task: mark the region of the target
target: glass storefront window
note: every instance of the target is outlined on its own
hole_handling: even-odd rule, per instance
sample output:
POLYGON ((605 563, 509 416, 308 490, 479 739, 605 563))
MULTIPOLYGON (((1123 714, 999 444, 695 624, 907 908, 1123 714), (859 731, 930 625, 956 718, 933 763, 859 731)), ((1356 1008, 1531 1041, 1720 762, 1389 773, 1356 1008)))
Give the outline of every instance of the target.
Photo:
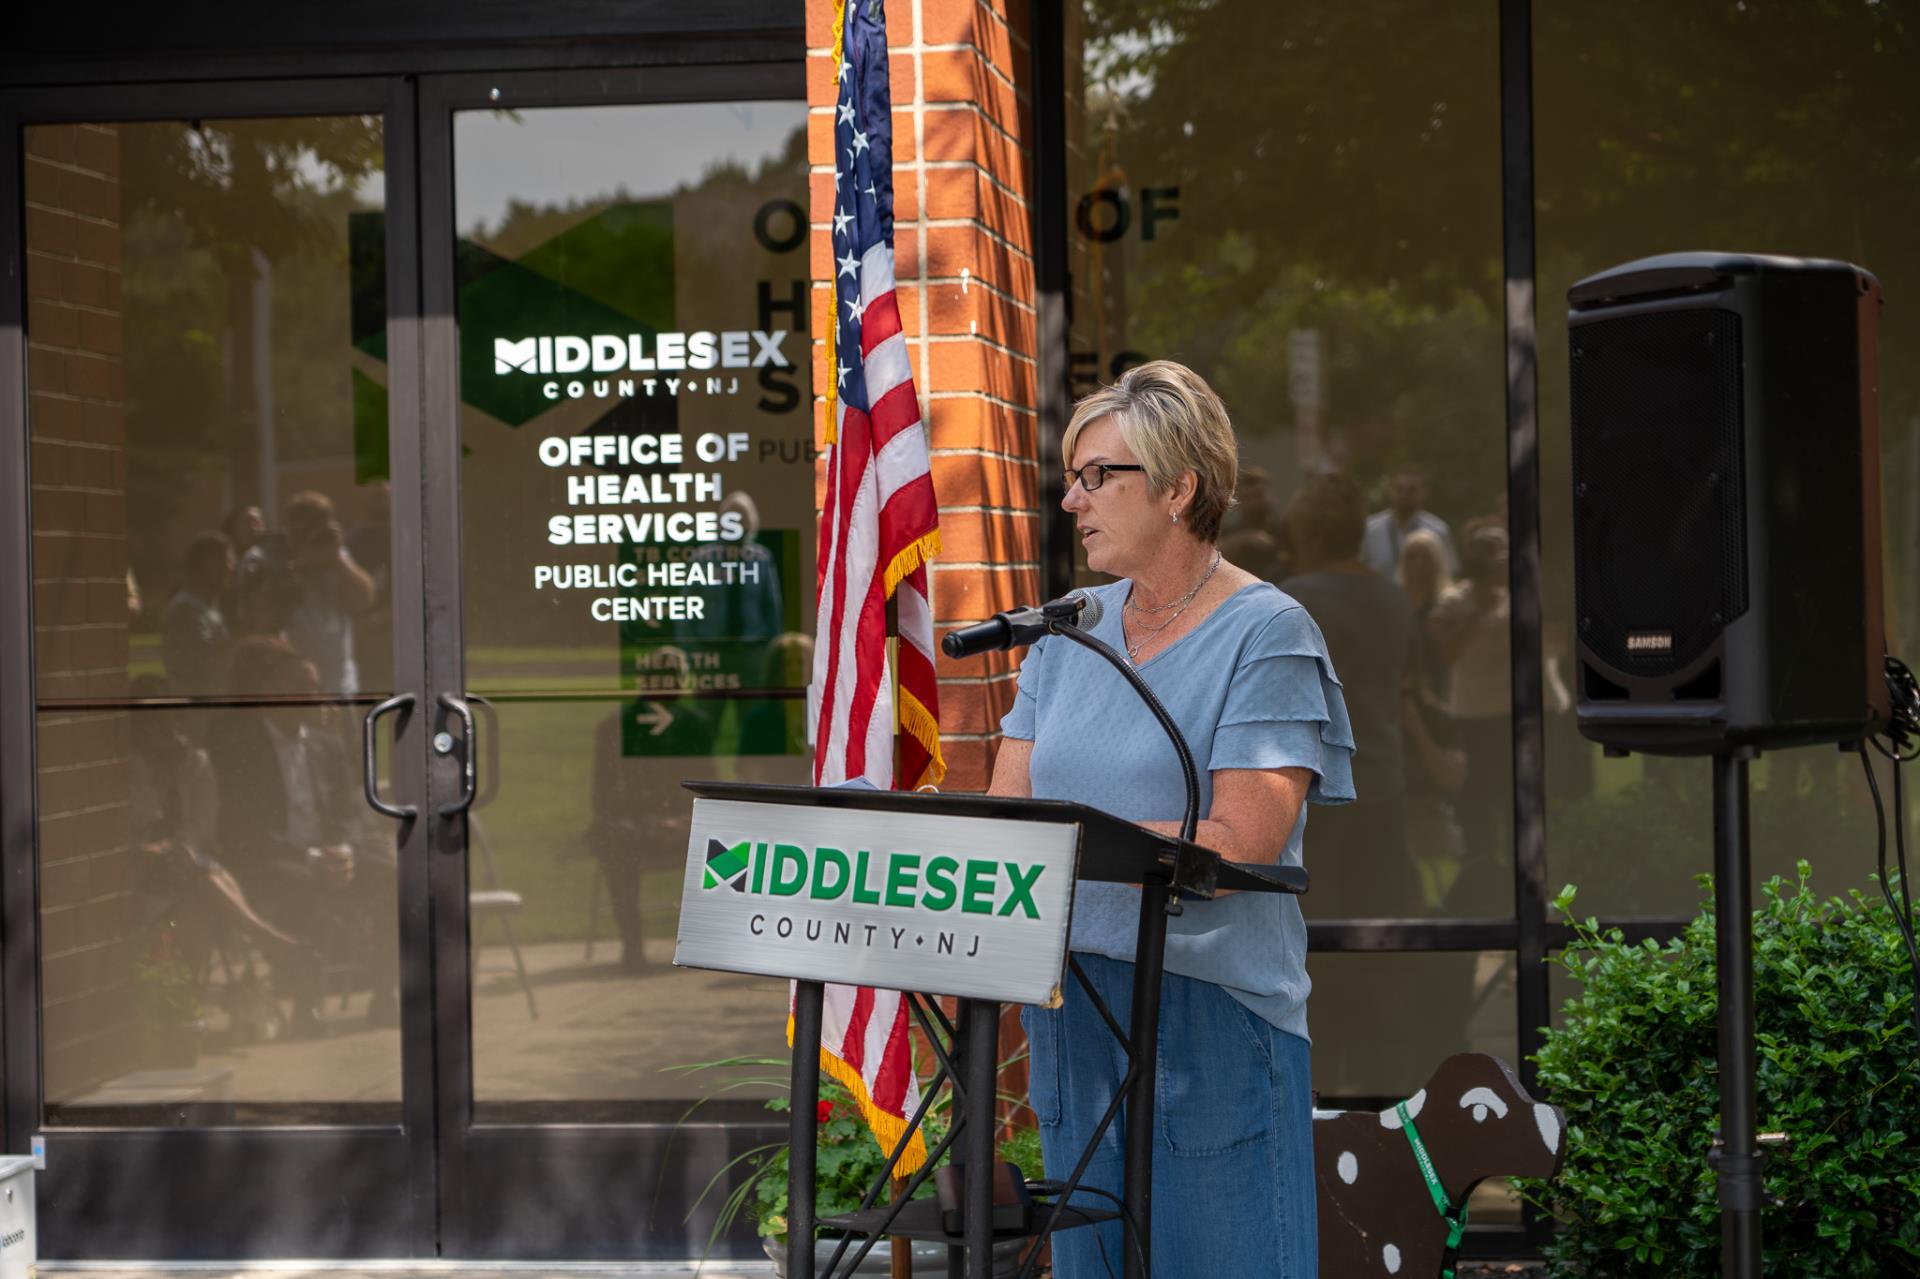
MULTIPOLYGON (((1457 1052, 1482 1052, 1517 1066, 1516 956, 1506 951, 1401 953, 1314 953, 1307 963, 1314 986, 1309 1005, 1317 1105, 1347 1109, 1349 1098, 1380 1107, 1417 1092, 1446 1058, 1457 1052)), ((1522 1205, 1505 1179, 1489 1179, 1476 1188, 1470 1200, 1470 1219, 1478 1226, 1518 1224, 1522 1205)))
POLYGON ((1307 969, 1314 986, 1308 1008, 1314 1052, 1314 1089, 1323 1098, 1400 1099, 1414 1094, 1447 1056, 1466 1051, 1490 1053, 1511 1064, 1517 1063, 1515 955, 1507 951, 1402 953, 1311 953, 1307 969))
POLYGON ((1222 394, 1239 434, 1243 478, 1221 542, 1227 558, 1300 598, 1325 632, 1356 723, 1358 804, 1311 812, 1305 856, 1315 887, 1302 906, 1311 918, 1511 914, 1511 777, 1497 31, 1490 6, 1273 5, 1246 0, 1172 8, 1088 0, 1067 11, 1069 359, 1076 396, 1150 358, 1190 364, 1222 394))
MULTIPOLYGON (((1549 661, 1571 661, 1572 574, 1566 292, 1578 278, 1635 258, 1679 250, 1708 249, 1848 259, 1876 273, 1888 300, 1881 315, 1879 381, 1889 646, 1911 660, 1920 611, 1917 565, 1920 374, 1896 356, 1920 336, 1912 298, 1920 289, 1920 251, 1911 234, 1912 211, 1920 201, 1911 140, 1920 119, 1895 15, 1873 5, 1760 12, 1735 6, 1709 13, 1637 1, 1601 12, 1543 6, 1535 16, 1536 157, 1543 585, 1549 661), (1721 51, 1709 69, 1695 54, 1708 47, 1721 51)), ((1550 699, 1546 764, 1551 882, 1578 884, 1580 911, 1604 915, 1687 915, 1703 897, 1693 878, 1711 869, 1710 765, 1706 760, 1606 759, 1550 699)), ((1792 877, 1795 860, 1811 857, 1826 892, 1859 884, 1872 863, 1876 823, 1859 760, 1826 747, 1768 753, 1751 769, 1755 873, 1792 877)))
POLYGON ((784 1056, 785 984, 670 967, 687 842, 688 776, 804 783, 809 777, 805 689, 811 666, 815 539, 804 103, 759 101, 461 113, 455 116, 467 688, 490 707, 487 780, 470 822, 476 1118, 485 1123, 578 1117, 673 1120, 713 1082, 664 1069, 746 1053, 784 1056))
POLYGON ((384 129, 376 116, 34 126, 24 130, 44 1077, 48 1123, 135 1124, 398 1120, 400 1075, 393 831, 360 800, 359 712, 392 683, 385 413, 380 373, 347 340, 370 306, 383 316, 384 129))

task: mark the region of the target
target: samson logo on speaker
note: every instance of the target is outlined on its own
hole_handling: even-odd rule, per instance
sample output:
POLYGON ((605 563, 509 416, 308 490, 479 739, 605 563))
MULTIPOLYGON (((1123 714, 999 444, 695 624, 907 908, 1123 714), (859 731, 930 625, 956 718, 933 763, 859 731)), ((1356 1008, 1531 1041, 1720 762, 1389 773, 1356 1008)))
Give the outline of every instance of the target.
POLYGON ((1629 653, 1666 655, 1672 652, 1674 644, 1672 631, 1638 631, 1628 633, 1626 637, 1626 648, 1629 653))

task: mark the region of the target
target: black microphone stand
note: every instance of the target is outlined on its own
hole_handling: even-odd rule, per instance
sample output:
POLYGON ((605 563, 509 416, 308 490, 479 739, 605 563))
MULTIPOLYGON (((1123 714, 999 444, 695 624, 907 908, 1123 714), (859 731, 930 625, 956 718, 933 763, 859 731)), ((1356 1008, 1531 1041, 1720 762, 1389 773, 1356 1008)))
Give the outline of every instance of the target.
POLYGON ((1173 745, 1182 767, 1186 790, 1186 805, 1180 833, 1182 840, 1192 841, 1197 828, 1199 799, 1198 777, 1191 751, 1177 725, 1154 693, 1127 659, 1108 645, 1082 630, 1070 620, 1049 618, 1047 628, 1050 633, 1059 634, 1101 656, 1120 673, 1153 714, 1173 745))
MULTIPOLYGON (((1125 1134, 1123 1231, 1132 1228, 1137 1247, 1124 1250, 1123 1279, 1146 1279, 1151 1253, 1151 1194, 1158 1025, 1168 916, 1181 913, 1180 902, 1167 885, 1141 884, 1143 898, 1135 957, 1135 974, 1129 1031, 1130 1063, 1125 1134)), ((1177 752, 1186 786, 1186 804, 1179 837, 1192 842, 1198 825, 1199 783, 1192 753, 1176 723, 1133 665, 1113 648, 1080 629, 1070 618, 1048 615, 1047 629, 1099 655, 1116 669, 1153 714, 1177 752)), ((1065 1206, 1078 1180, 1077 1172, 1058 1196, 1058 1206, 1065 1206)))

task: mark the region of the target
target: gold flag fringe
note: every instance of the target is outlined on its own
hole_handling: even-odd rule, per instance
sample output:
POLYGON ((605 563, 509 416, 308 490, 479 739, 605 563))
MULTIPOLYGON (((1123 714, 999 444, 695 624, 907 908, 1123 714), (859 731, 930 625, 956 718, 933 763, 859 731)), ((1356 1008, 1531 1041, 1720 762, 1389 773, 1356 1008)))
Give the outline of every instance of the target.
MULTIPOLYGON (((920 742, 929 755, 929 762, 921 777, 912 780, 909 789, 916 789, 923 784, 938 784, 945 779, 946 768, 940 746, 940 732, 936 717, 905 686, 899 686, 896 699, 896 727, 909 733, 920 742)), ((889 564, 884 575, 884 590, 888 597, 893 596, 900 581, 940 554, 942 547, 940 531, 936 528, 901 549, 889 564)))
POLYGON ((884 576, 884 595, 889 598, 893 596, 900 581, 941 553, 942 547, 940 532, 937 527, 925 535, 901 548, 887 566, 884 576))
POLYGON ((944 780, 946 768, 940 747, 940 733, 936 719, 920 701, 904 686, 898 690, 897 718, 899 727, 913 736, 928 751, 929 761, 921 776, 911 781, 911 789, 927 784, 938 785, 944 780))
MULTIPOLYGON (((907 1130, 907 1120, 880 1109, 872 1100, 858 1071, 832 1053, 823 1045, 820 1050, 820 1068, 845 1087, 853 1097, 864 1120, 875 1135, 884 1154, 890 1154, 907 1130)), ((923 1134, 916 1132, 895 1166, 894 1177, 909 1176, 923 1167, 928 1158, 923 1134)), ((787 1039, 791 1048, 794 1035, 794 1021, 790 1013, 787 1025, 787 1039)), ((799 1099, 792 1099, 792 1104, 800 1104, 799 1099)))

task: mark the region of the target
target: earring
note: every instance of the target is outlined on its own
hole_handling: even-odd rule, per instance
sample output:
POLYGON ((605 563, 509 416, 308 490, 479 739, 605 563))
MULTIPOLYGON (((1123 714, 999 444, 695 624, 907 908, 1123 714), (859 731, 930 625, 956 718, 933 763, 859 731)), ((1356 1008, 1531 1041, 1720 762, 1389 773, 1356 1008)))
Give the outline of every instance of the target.
POLYGON ((1171 513, 1171 519, 1173 524, 1177 525, 1179 521, 1179 513, 1175 511, 1171 513))

